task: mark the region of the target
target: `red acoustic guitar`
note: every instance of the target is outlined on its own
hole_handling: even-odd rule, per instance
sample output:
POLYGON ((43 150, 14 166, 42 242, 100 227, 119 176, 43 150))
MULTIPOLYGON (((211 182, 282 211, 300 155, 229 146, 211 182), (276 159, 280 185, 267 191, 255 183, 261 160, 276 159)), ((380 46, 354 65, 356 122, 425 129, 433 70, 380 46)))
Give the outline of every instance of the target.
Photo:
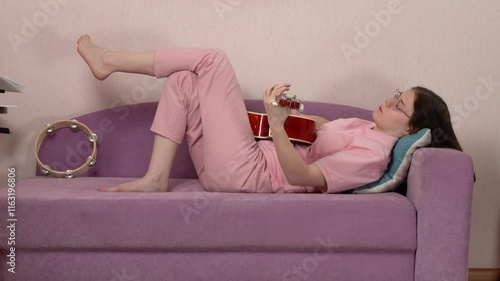
MULTIPOLYGON (((312 119, 295 115, 289 115, 284 124, 285 130, 290 140, 300 144, 312 144, 316 137, 315 121, 312 119)), ((251 127, 254 135, 256 139, 268 139, 272 138, 272 132, 268 120, 267 114, 258 113, 249 111, 248 114, 251 127)), ((301 111, 303 110, 303 105, 296 99, 294 95, 282 94, 278 99, 279 106, 291 107, 292 108, 301 111)))

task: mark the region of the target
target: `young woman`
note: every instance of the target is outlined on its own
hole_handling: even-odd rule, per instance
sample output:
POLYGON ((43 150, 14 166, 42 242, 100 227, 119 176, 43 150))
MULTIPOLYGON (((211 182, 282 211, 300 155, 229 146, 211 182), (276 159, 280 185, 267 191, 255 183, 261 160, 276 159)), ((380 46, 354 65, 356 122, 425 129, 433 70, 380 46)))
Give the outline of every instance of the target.
POLYGON ((168 77, 151 129, 155 134, 154 146, 149 166, 145 175, 140 179, 113 187, 101 187, 99 191, 168 191, 168 179, 178 145, 186 138, 191 156, 201 183, 206 190, 224 192, 322 192, 333 193, 345 191, 374 181, 380 178, 389 163, 391 150, 397 139, 425 127, 438 132, 433 142, 433 146, 461 149, 453 131, 447 106, 439 96, 424 88, 416 87, 387 99, 373 113, 374 122, 354 118, 330 121, 318 116, 306 116, 316 121, 317 138, 311 146, 294 146, 288 138, 284 129, 284 122, 290 113, 290 109, 273 106, 276 97, 290 89, 290 84, 286 83, 269 86, 263 92, 263 100, 273 134, 273 141, 255 141, 249 122, 244 102, 238 82, 228 59, 222 51, 215 49, 189 48, 167 48, 143 52, 121 52, 111 51, 94 45, 89 36, 85 35, 78 40, 77 49, 97 79, 103 80, 115 72, 135 73, 155 76, 159 78, 168 77))

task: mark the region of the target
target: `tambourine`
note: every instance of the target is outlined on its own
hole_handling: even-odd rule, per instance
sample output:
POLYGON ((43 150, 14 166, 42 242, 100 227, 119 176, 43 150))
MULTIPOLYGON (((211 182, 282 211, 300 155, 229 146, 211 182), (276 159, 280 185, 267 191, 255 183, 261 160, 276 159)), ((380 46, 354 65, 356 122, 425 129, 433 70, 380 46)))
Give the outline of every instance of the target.
POLYGON ((73 178, 86 172, 90 168, 94 167, 96 163, 97 148, 98 136, 94 133, 84 124, 74 119, 70 120, 63 120, 57 121, 51 124, 47 124, 45 128, 39 133, 35 143, 35 154, 38 165, 40 167, 41 171, 44 176, 50 176, 58 178, 73 178), (52 135, 61 128, 70 128, 72 131, 76 132, 80 130, 88 135, 88 140, 91 144, 93 148, 91 155, 89 155, 85 163, 76 169, 63 171, 58 171, 51 169, 49 165, 43 164, 39 157, 39 150, 42 143, 46 136, 52 135))

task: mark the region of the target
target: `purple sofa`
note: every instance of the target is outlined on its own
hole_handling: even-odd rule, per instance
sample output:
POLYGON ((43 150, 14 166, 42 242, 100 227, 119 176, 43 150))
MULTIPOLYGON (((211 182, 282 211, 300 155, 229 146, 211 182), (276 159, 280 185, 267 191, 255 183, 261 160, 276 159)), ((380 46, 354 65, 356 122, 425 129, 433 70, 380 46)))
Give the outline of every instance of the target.
MULTIPOLYGON (((143 175, 148 167, 154 134, 148 131, 158 103, 143 103, 95 112, 77 118, 99 135, 97 165, 83 176, 72 179, 56 179, 39 175, 16 182, 15 273, 8 272, 11 249, 7 242, 12 233, 5 226, 0 229, 0 280, 98 280, 105 281, 168 280, 314 280, 428 281, 443 280, 466 281, 473 179, 473 168, 471 158, 464 153, 446 149, 425 148, 415 151, 407 181, 407 191, 376 194, 243 194, 205 192, 198 181, 185 144, 180 146, 172 173, 170 193, 103 193, 96 191, 97 187, 117 184, 143 175)), ((61 129, 52 137, 46 137, 39 156, 54 169, 77 168, 91 152, 84 133, 61 129)), ((371 118, 371 111, 340 105, 306 102, 306 114, 316 114, 331 119, 346 117, 371 118)), ((5 223, 7 219, 7 191, 0 189, 0 219, 5 223)), ((262 101, 246 101, 248 110, 263 111, 262 101)))

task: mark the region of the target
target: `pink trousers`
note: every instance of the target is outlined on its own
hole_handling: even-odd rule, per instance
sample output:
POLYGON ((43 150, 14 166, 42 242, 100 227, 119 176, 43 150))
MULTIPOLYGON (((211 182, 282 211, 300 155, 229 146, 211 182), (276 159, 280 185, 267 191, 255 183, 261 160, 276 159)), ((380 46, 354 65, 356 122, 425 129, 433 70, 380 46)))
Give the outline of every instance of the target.
POLYGON ((244 192, 261 193, 272 192, 270 176, 262 150, 258 146, 253 135, 239 84, 229 60, 223 52, 217 49, 179 48, 164 48, 157 50, 154 65, 155 76, 159 78, 168 77, 161 97, 151 129, 153 132, 180 144, 185 136, 193 162, 200 180, 205 189, 209 191, 226 192, 244 192))

